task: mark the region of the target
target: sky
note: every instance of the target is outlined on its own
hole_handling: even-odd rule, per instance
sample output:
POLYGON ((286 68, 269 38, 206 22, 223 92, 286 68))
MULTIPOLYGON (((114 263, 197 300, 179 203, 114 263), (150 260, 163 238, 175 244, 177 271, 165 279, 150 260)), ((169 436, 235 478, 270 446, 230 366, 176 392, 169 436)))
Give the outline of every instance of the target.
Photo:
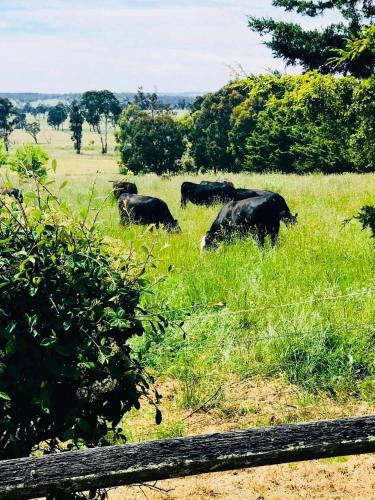
MULTIPOLYGON (((247 15, 270 16, 280 19, 301 21, 300 17, 285 13, 282 9, 272 7, 271 0, 0 0, 0 92, 23 92, 64 93, 106 88, 115 91, 135 91, 141 85, 146 91, 171 92, 204 92, 218 89, 233 76, 233 71, 241 65, 247 73, 263 73, 275 68, 290 73, 299 71, 295 68, 285 68, 283 61, 274 59, 270 50, 263 45, 261 38, 247 27, 247 15)), ((321 18, 301 18, 305 27, 320 27, 338 18, 334 13, 321 18)))

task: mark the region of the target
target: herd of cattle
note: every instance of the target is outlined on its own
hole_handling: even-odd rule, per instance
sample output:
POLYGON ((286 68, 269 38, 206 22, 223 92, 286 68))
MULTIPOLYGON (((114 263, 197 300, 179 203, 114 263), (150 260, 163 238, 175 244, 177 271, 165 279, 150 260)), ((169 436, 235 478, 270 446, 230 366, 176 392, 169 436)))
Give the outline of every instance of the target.
MULTIPOLYGON (((206 249, 215 248, 219 242, 230 238, 235 235, 243 236, 250 234, 256 237, 262 247, 266 237, 270 237, 272 245, 275 245, 278 239, 281 221, 287 225, 296 223, 297 215, 292 214, 284 198, 278 193, 254 189, 236 189, 232 183, 224 180, 215 182, 203 181, 199 184, 185 181, 181 186, 181 207, 185 208, 188 202, 198 205, 203 205, 207 206, 219 203, 224 204, 212 225, 203 238, 201 248, 206 249)), ((113 186, 114 195, 118 200, 120 217, 122 224, 138 224, 163 226, 170 231, 181 231, 178 221, 174 219, 166 203, 161 199, 149 196, 139 195, 136 184, 124 181, 114 181, 113 186)), ((8 189, 0 186, 0 194, 12 196, 22 203, 23 199, 20 190, 16 188, 8 189)))
MULTIPOLYGON (((249 234, 257 238, 259 245, 263 246, 267 235, 271 240, 271 244, 275 245, 278 239, 281 221, 287 225, 296 223, 297 215, 292 214, 284 198, 278 193, 254 189, 236 189, 231 182, 223 180, 214 182, 208 181, 203 181, 199 184, 185 181, 181 186, 181 207, 185 208, 188 202, 198 205, 203 205, 207 206, 219 203, 224 204, 212 225, 203 238, 201 248, 206 249, 215 248, 219 242, 230 238, 236 235, 243 236, 249 234)), ((114 195, 118 200, 120 217, 122 224, 138 224, 163 226, 170 231, 181 231, 178 221, 174 219, 166 203, 161 199, 149 196, 139 195, 136 184, 124 181, 114 181, 113 186, 114 195)), ((22 193, 16 188, 10 189, 0 188, 0 194, 12 196, 22 202, 22 193)))
MULTIPOLYGON (((281 221, 287 225, 296 223, 297 215, 292 214, 284 198, 278 193, 253 189, 236 189, 232 183, 224 180, 215 182, 203 181, 199 184, 185 181, 181 186, 181 207, 185 208, 188 202, 198 205, 203 205, 207 206, 219 203, 224 204, 211 227, 203 238, 201 248, 206 249, 215 248, 219 242, 230 238, 236 235, 243 236, 249 234, 257 238, 259 245, 264 246, 265 238, 269 235, 273 246, 277 243, 281 221)), ((118 199, 120 217, 122 224, 138 224, 163 226, 170 231, 181 231, 178 221, 174 219, 166 203, 161 199, 149 196, 139 195, 136 184, 124 181, 117 181, 113 183, 114 196, 118 199)))

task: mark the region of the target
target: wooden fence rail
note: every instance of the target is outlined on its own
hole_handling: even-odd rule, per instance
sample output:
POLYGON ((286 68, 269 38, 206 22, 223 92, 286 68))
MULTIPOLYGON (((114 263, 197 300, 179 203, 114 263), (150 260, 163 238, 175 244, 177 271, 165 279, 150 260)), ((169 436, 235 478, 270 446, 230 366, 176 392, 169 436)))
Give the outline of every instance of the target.
POLYGON ((57 494, 62 491, 73 492, 131 484, 217 471, 284 463, 337 456, 375 452, 375 416, 320 421, 303 424, 251 429, 246 430, 148 442, 131 445, 115 446, 62 453, 36 458, 24 458, 0 462, 0 498, 26 498, 57 494))

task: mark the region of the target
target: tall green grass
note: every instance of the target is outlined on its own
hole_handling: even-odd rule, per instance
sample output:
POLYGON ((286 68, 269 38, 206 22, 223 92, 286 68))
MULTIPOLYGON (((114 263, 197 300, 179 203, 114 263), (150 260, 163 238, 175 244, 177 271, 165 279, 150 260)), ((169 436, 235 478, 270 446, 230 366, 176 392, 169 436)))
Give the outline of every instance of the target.
MULTIPOLYGON (((350 174, 330 176, 316 175, 302 176, 272 174, 268 175, 234 175, 230 177, 237 187, 254 187, 274 190, 284 195, 292 211, 298 213, 298 224, 292 228, 282 227, 280 243, 276 248, 261 250, 251 238, 222 245, 216 252, 200 253, 200 240, 210 226, 219 210, 219 206, 206 208, 190 205, 184 210, 179 207, 180 184, 189 177, 178 176, 166 181, 151 175, 135 178, 140 193, 163 198, 181 224, 182 234, 169 234, 162 230, 150 231, 140 227, 126 228, 120 225, 116 203, 109 197, 99 219, 104 234, 120 239, 140 252, 143 245, 151 249, 160 261, 157 270, 152 271, 156 280, 152 295, 145 300, 152 306, 172 309, 168 314, 171 320, 185 320, 185 337, 180 329, 170 328, 163 336, 155 337, 152 333, 138 343, 139 352, 159 376, 172 376, 180 380, 184 389, 184 405, 192 406, 212 392, 212 388, 232 375, 244 378, 259 375, 266 377, 283 375, 290 381, 312 392, 325 391, 331 394, 362 395, 370 393, 375 373, 375 274, 375 248, 368 232, 361 230, 360 224, 353 222, 345 225, 344 221, 356 214, 364 204, 375 204, 375 176, 350 174), (168 272, 171 263, 175 268, 168 272)), ((93 175, 77 176, 72 174, 66 195, 77 211, 85 206, 93 175)), ((109 174, 98 176, 95 205, 103 203, 110 190, 109 180, 115 177, 109 174)), ((203 177, 190 179, 198 183, 203 177)))

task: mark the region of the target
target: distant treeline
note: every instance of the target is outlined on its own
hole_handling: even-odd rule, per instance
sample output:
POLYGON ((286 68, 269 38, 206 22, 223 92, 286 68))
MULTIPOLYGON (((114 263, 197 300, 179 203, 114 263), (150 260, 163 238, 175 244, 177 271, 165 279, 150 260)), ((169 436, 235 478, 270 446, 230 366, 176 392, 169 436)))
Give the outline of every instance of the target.
MULTIPOLYGON (((29 104, 35 107, 38 104, 48 105, 48 102, 54 101, 68 104, 72 102, 81 100, 83 93, 64 93, 60 94, 56 93, 32 93, 28 92, 22 93, 12 93, 0 92, 0 97, 7 98, 17 104, 29 104)), ((185 109, 189 107, 199 93, 190 93, 172 94, 156 93, 160 102, 174 109, 185 109)), ((118 93, 114 92, 114 94, 121 103, 131 103, 139 92, 144 92, 141 86, 137 92, 124 92, 118 93)))
POLYGON ((176 109, 182 110, 191 107, 193 101, 187 102, 186 99, 180 97, 175 103, 171 104, 162 100, 156 93, 147 93, 140 87, 137 93, 132 95, 132 99, 120 100, 115 94, 108 90, 99 90, 87 91, 80 95, 80 99, 74 99, 67 102, 58 102, 55 106, 40 102, 34 102, 16 103, 8 97, 0 97, 0 138, 4 144, 6 151, 9 151, 11 133, 16 129, 22 129, 32 136, 34 142, 38 144, 38 135, 41 131, 40 118, 46 115, 48 124, 56 130, 63 129, 65 121, 69 118, 69 128, 72 133, 71 138, 76 152, 80 155, 83 136, 83 125, 86 121, 92 131, 96 132, 100 139, 103 154, 108 153, 108 136, 110 127, 116 127, 117 123, 122 111, 135 106, 143 113, 149 115, 152 119, 158 115, 177 115, 176 109))
POLYGON ((17 109, 7 98, 0 98, 0 135, 7 149, 13 128, 23 128, 36 140, 40 129, 38 116, 46 114, 49 125, 59 129, 68 117, 75 150, 80 153, 84 120, 99 135, 104 155, 107 151, 108 126, 115 126, 117 143, 121 158, 121 172, 169 174, 184 172, 270 172, 301 173, 318 172, 330 173, 375 171, 375 76, 360 80, 352 76, 339 77, 331 75, 323 75, 315 71, 296 76, 275 74, 252 76, 230 83, 216 92, 196 97, 189 105, 189 113, 180 116, 155 93, 146 93, 140 88, 130 101, 120 101, 111 91, 90 91, 68 104, 59 103, 55 106, 31 106, 29 102, 17 109), (27 117, 32 114, 37 120, 30 123, 27 117))

